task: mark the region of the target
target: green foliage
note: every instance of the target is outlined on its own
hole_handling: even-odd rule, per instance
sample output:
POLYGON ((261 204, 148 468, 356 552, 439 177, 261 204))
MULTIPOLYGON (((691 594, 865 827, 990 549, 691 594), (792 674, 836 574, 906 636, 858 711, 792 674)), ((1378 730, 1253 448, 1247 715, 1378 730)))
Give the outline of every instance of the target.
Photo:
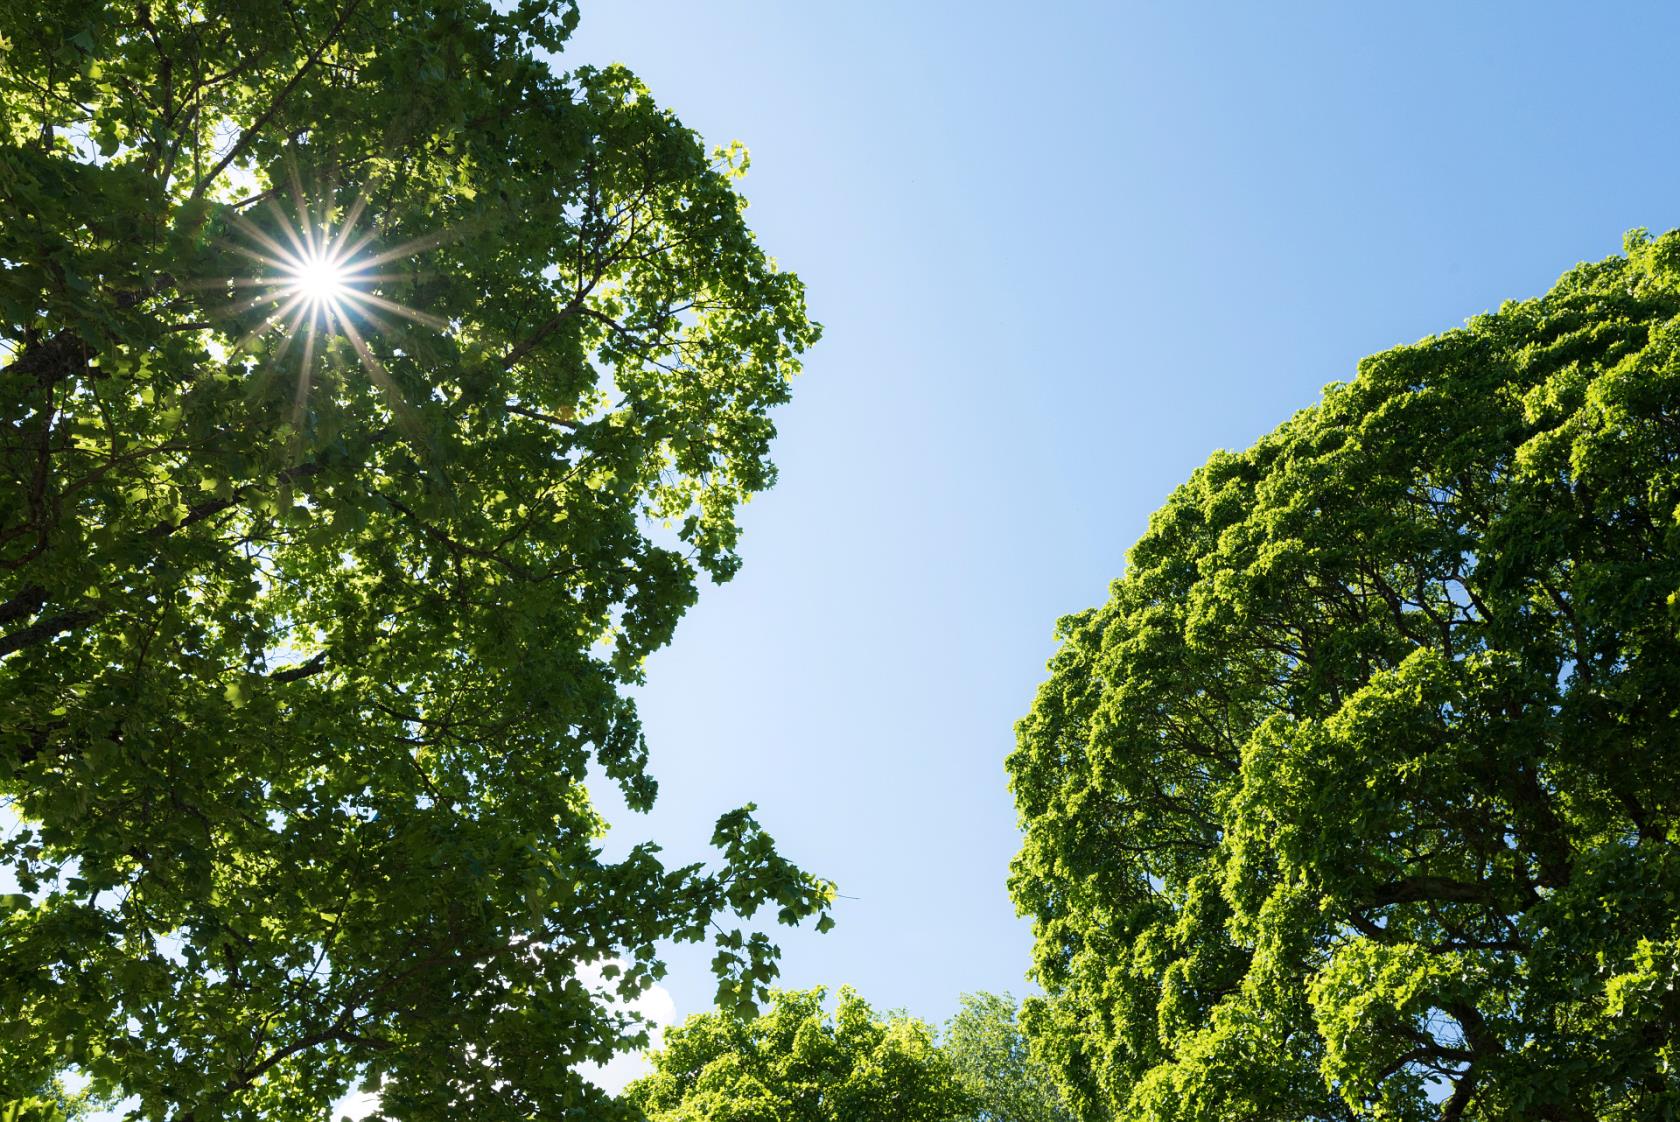
POLYGON ((776 991, 769 1011, 756 1018, 722 1012, 698 1014, 665 1033, 663 1048, 650 1054, 653 1073, 627 1086, 623 1098, 646 1113, 650 1122, 950 1122, 973 1117, 973 1104, 954 1066, 935 1045, 932 1030, 923 1022, 898 1014, 879 1015, 850 989, 842 987, 834 1014, 824 1012, 824 988, 805 991, 776 991))
POLYGON ((719 1000, 738 1008, 767 993, 776 949, 728 926, 768 905, 782 922, 827 918, 829 888, 786 862, 744 809, 718 823, 719 866, 665 869, 647 844, 609 863, 583 783, 593 765, 643 809, 656 794, 628 687, 695 598, 698 578, 734 572, 738 503, 771 483, 769 409, 787 398, 800 353, 817 338, 798 280, 767 260, 742 220, 739 149, 711 153, 623 69, 549 69, 577 17, 567 0, 247 0, 234 4, 114 0, 0 1, 0 639, 0 795, 12 815, 0 858, 18 888, 0 905, 0 1104, 79 1068, 96 1094, 135 1095, 148 1119, 314 1118, 355 1079, 382 1085, 385 1113, 402 1119, 604 1118, 616 1109, 570 1071, 642 1039, 574 978, 578 964, 617 954, 626 996, 660 975, 654 942, 723 933, 719 1000), (308 343, 267 327, 240 279, 270 271, 238 251, 312 215, 314 224, 350 224, 394 257, 373 283, 385 303, 308 343))
POLYGON ((1017 1022, 1017 1003, 1007 994, 976 993, 962 995, 960 1010, 948 1021, 940 1045, 978 1104, 977 1122, 1071 1122, 1072 1115, 1063 1105, 1051 1070, 1029 1052, 1028 1042, 1017 1022))
POLYGON ((1357 376, 1242 453, 1217 453, 1156 513, 1105 606, 1060 621, 1060 646, 1008 764, 1028 838, 1013 867, 1012 892, 1036 924, 1035 972, 1049 996, 1027 1004, 1025 1024, 1084 1117, 1153 1119, 1675 1119, 1680 1113, 1680 640, 1680 235, 1632 236, 1623 256, 1573 269, 1544 298, 1508 305, 1457 330, 1365 359, 1357 376))
POLYGON ((62 1081, 55 1080, 35 1094, 8 1098, 0 1103, 0 1122, 75 1122, 88 1117, 101 1104, 95 1103, 86 1087, 75 1093, 67 1091, 62 1081))

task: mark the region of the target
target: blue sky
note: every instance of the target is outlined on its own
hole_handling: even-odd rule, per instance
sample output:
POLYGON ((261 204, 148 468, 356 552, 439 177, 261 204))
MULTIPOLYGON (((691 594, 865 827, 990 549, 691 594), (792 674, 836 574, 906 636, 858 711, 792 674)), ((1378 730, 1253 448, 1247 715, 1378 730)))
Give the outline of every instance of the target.
MULTIPOLYGON (((785 984, 854 984, 871 1001, 942 1021, 965 990, 1023 990, 1031 937, 1005 893, 1006 864, 1019 842, 1001 763, 1049 657, 1054 618, 1100 601, 1153 508, 1216 447, 1243 447, 1353 371, 1360 356, 1450 327, 1507 299, 1539 295, 1571 264, 1617 252, 1625 229, 1680 224, 1680 166, 1672 60, 1680 10, 1658 5, 1192 5, 583 0, 583 22, 564 63, 623 61, 708 141, 743 140, 753 152, 749 217, 767 249, 807 281, 813 314, 827 329, 779 422, 780 485, 746 509, 745 570, 730 585, 707 589, 670 648, 652 659, 642 701, 663 798, 645 819, 611 806, 615 847, 655 837, 676 861, 701 857, 715 815, 751 799, 786 852, 846 892, 833 933, 783 935, 785 984)), ((668 984, 679 1017, 710 1005, 709 951, 677 950, 668 984)))

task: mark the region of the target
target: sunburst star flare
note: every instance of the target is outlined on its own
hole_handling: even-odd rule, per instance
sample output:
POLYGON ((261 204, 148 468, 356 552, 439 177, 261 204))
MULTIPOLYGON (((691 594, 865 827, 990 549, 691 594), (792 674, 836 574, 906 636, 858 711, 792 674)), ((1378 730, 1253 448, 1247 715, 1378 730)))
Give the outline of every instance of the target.
POLYGON ((350 283, 357 271, 354 266, 329 251, 315 250, 286 265, 282 272, 288 279, 283 285, 289 296, 300 296, 314 311, 329 307, 335 311, 342 300, 351 297, 350 283))
POLYGON ((274 198, 267 202, 273 224, 255 222, 253 215, 235 214, 234 223, 246 241, 230 247, 261 267, 254 276, 225 278, 219 285, 251 294, 237 299, 220 313, 225 316, 261 315, 232 347, 233 352, 247 352, 260 336, 277 329, 284 338, 269 360, 279 362, 301 337, 303 344, 292 422, 298 423, 306 407, 313 362, 325 352, 318 345, 324 336, 339 335, 348 341, 360 365, 402 411, 402 396, 358 325, 358 321, 380 333, 395 328, 387 314, 438 330, 448 331, 448 322, 372 291, 385 282, 414 279, 416 272, 392 273, 380 267, 442 244, 447 238, 435 233, 386 248, 377 247, 373 229, 358 229, 367 201, 362 196, 334 223, 328 206, 312 207, 297 187, 295 220, 274 198))

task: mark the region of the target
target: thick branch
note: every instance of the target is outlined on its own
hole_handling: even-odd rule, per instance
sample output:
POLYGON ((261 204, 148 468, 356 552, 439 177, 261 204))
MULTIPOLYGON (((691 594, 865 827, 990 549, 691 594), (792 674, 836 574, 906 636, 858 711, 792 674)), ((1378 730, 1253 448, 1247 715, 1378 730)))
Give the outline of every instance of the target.
POLYGON ((1457 1122, 1462 1118, 1474 1095, 1477 1079, 1473 1066, 1459 1078, 1451 1095, 1442 1107, 1440 1122, 1457 1122))
POLYGON ((78 371, 86 368, 89 350, 85 342, 73 331, 63 331, 45 341, 26 348, 16 360, 5 368, 5 373, 32 377, 39 387, 44 388, 66 379, 78 371))
POLYGON ((292 682, 312 676, 326 670, 326 654, 322 651, 305 662, 276 671, 267 676, 270 681, 280 683, 292 682))
POLYGON ((1451 901, 1486 904, 1506 911, 1506 902, 1501 899, 1491 884, 1460 881, 1444 877, 1419 875, 1381 885, 1377 888, 1370 901, 1371 906, 1430 900, 1451 901))
POLYGON ((577 422, 571 418, 557 416, 508 403, 504 406, 508 412, 534 419, 558 426, 574 429, 578 427, 577 422))
POLYGON ((514 346, 502 357, 501 364, 505 370, 510 368, 537 346, 575 314, 582 306, 583 293, 580 293, 535 330, 529 337, 514 346))
POLYGON ((104 608, 81 608, 48 617, 17 631, 0 637, 0 657, 4 657, 30 646, 45 642, 61 634, 75 629, 100 617, 105 612, 104 608))
POLYGON ((1431 1061, 1444 1061, 1450 1063, 1469 1063, 1475 1058, 1473 1053, 1467 1050, 1443 1046, 1432 1042, 1423 1044, 1396 1056, 1378 1071, 1376 1078, 1379 1082, 1390 1077, 1409 1065, 1431 1061))
POLYGON ((46 590, 38 585, 29 585, 0 605, 0 625, 8 624, 18 619, 32 615, 45 605, 47 598, 46 590))
MULTIPOLYGON (((29 626, 0 637, 0 658, 49 640, 58 635, 89 623, 103 615, 108 609, 103 606, 84 605, 40 620, 29 626)), ((155 540, 167 537, 183 529, 237 506, 256 489, 256 485, 248 485, 237 489, 230 498, 209 500, 189 508, 186 516, 179 521, 158 522, 144 533, 145 538, 155 540)), ((44 607, 46 598, 31 586, 24 589, 0 606, 0 624, 18 618, 44 607)), ((281 471, 276 478, 282 485, 309 478, 323 470, 324 464, 311 462, 281 471)), ((370 443, 380 443, 389 435, 382 431, 371 434, 370 443)))

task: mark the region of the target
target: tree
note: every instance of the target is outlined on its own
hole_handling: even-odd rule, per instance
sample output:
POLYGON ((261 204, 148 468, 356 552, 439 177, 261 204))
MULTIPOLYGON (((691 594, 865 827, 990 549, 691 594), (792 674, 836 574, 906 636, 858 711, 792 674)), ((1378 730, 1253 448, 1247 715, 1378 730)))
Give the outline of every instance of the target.
POLYGON ((901 1014, 879 1015, 851 989, 842 987, 833 1015, 824 1012, 824 988, 775 992, 771 1009, 757 1019, 721 1011, 698 1014, 666 1032, 662 1048, 650 1054, 653 1072, 625 1088, 624 1099, 644 1111, 650 1122, 887 1122, 950 1122, 973 1117, 973 1104, 949 1059, 937 1048, 929 1025, 901 1014))
POLYGON ((0 795, 10 809, 0 859, 17 884, 0 917, 0 1104, 79 1068, 97 1094, 132 1095, 151 1119, 314 1118, 353 1081, 380 1086, 386 1116, 404 1119, 607 1117, 614 1108, 570 1070, 643 1038, 574 977, 580 964, 620 956, 625 995, 660 975, 655 941, 720 935, 720 1000, 735 1006, 765 994, 777 952, 762 933, 743 939, 727 920, 770 905, 783 923, 826 914, 830 888, 785 861, 745 808, 718 821, 719 865, 665 869, 649 844, 609 863, 584 783, 592 768, 641 810, 656 796, 629 687, 708 578, 736 571, 737 505, 772 482, 770 408, 785 400, 802 351, 817 338, 798 280, 766 258, 742 220, 740 149, 709 151, 623 69, 550 69, 577 19, 569 1, 59 0, 0 4, 0 473, 0 795))
POLYGON ((961 1007, 947 1024, 940 1043, 957 1072, 979 1104, 977 1122, 1071 1122, 1072 1114, 1064 1107, 1053 1074, 1043 1062, 1030 1054, 1028 1042, 1017 1022, 1017 1004, 1009 994, 974 993, 962 995, 961 1007))
POLYGON ((1680 234, 1633 235, 1623 256, 1573 269, 1547 295, 1471 319, 1466 327, 1365 359, 1356 376, 1243 452, 1214 454, 1153 518, 1104 606, 1060 621, 1058 649, 1007 766, 1028 836, 1011 872, 1014 897, 1036 924, 1035 972, 1048 996, 1027 1003, 1026 1027, 1085 1116, 1163 1119, 1647 1119, 1680 1117, 1680 846, 1680 234))

